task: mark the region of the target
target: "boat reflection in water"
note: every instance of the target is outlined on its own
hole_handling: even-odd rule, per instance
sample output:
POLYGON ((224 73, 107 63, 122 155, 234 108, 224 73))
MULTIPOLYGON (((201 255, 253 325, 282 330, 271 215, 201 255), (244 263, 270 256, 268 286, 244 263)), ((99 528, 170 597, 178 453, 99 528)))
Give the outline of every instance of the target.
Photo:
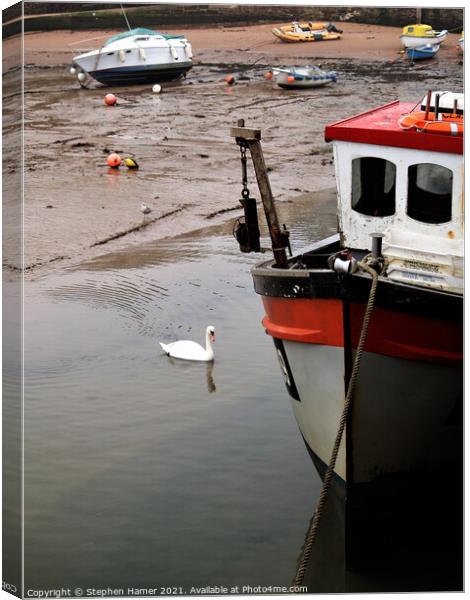
MULTIPOLYGON (((463 509, 462 462, 458 461, 451 472, 429 473, 427 478, 412 476, 383 485, 377 484, 362 497, 354 496, 354 505, 346 495, 346 487, 337 478, 333 480, 303 583, 311 593, 368 592, 417 592, 459 590, 463 589, 463 509)), ((311 454, 314 463, 320 473, 324 473, 324 466, 311 454)))
MULTIPOLYGON (((239 127, 231 130, 240 145, 246 144, 251 151, 273 243, 274 259, 253 269, 255 291, 262 296, 265 314, 262 324, 273 340, 299 429, 320 473, 330 464, 326 479, 333 477, 329 512, 341 515, 331 521, 340 531, 321 534, 330 551, 313 547, 318 566, 312 563, 310 577, 312 590, 330 569, 324 564, 344 563, 344 578, 333 577, 329 585, 352 591, 462 590, 462 520, 463 307, 463 94, 430 91, 419 106, 398 101, 325 127, 325 138, 333 142, 338 194, 338 234, 320 241, 307 251, 287 259, 288 239, 279 226, 260 150, 260 131, 239 127)), ((246 212, 247 239, 254 230, 246 212)))

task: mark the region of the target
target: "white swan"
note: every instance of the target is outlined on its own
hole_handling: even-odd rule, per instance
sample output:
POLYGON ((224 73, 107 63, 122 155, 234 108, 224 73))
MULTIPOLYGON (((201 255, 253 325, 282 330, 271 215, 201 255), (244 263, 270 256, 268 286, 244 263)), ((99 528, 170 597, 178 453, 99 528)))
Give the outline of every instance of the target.
POLYGON ((177 341, 172 343, 166 344, 159 342, 163 350, 168 356, 185 360, 204 361, 214 361, 214 352, 212 346, 212 342, 215 341, 215 328, 212 326, 208 326, 206 330, 206 348, 205 348, 193 341, 185 340, 177 341))

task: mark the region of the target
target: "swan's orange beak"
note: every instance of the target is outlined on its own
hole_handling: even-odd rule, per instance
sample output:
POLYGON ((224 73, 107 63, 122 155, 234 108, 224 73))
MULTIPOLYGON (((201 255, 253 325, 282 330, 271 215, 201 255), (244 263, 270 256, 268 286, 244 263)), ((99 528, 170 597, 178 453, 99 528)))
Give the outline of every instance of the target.
POLYGON ((213 341, 214 343, 215 339, 215 333, 210 333, 210 337, 211 341, 213 341))

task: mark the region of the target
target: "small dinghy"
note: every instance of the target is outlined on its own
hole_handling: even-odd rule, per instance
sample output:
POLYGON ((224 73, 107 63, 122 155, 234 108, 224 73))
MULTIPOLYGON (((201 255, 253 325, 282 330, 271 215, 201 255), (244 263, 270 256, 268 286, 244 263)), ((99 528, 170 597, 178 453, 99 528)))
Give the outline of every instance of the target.
POLYGON ((324 86, 337 80, 337 75, 335 71, 326 72, 315 66, 305 66, 307 67, 274 68, 266 73, 266 78, 270 80, 274 80, 279 87, 284 88, 311 88, 324 86))
POLYGON ((437 53, 440 47, 440 44, 427 44, 422 46, 414 47, 410 47, 406 48, 407 55, 412 61, 417 60, 429 59, 434 57, 437 53))
POLYGON ((212 326, 208 326, 206 330, 206 346, 205 348, 196 342, 188 340, 182 340, 166 344, 160 342, 160 345, 166 354, 171 357, 185 360, 209 362, 214 360, 214 353, 212 344, 215 340, 215 328, 212 326))
POLYGON ((329 40, 336 40, 341 38, 342 30, 336 28, 334 24, 322 22, 301 22, 293 21, 292 23, 280 26, 272 30, 273 35, 285 42, 295 43, 298 42, 311 42, 329 40))

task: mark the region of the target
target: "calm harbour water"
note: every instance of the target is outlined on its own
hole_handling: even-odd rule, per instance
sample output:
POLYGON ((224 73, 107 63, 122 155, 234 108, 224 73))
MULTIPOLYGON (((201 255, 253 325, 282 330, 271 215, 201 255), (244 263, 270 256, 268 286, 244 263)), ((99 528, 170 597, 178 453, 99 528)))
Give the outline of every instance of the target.
MULTIPOLYGON (((291 585, 320 484, 296 425, 271 342, 260 322, 263 315, 261 300, 253 291, 250 268, 260 260, 260 255, 241 255, 227 226, 183 237, 150 243, 104 256, 62 273, 51 273, 25 285, 25 589, 68 588, 110 588, 179 586, 186 590, 193 586, 291 585), (162 354, 157 342, 191 338, 202 343, 207 324, 216 326, 215 363, 211 365, 173 360, 162 354)), ((296 249, 334 230, 334 202, 321 195, 315 200, 305 198, 282 207, 288 224, 311 221, 300 217, 316 214, 314 229, 293 229, 292 240, 296 249)))

